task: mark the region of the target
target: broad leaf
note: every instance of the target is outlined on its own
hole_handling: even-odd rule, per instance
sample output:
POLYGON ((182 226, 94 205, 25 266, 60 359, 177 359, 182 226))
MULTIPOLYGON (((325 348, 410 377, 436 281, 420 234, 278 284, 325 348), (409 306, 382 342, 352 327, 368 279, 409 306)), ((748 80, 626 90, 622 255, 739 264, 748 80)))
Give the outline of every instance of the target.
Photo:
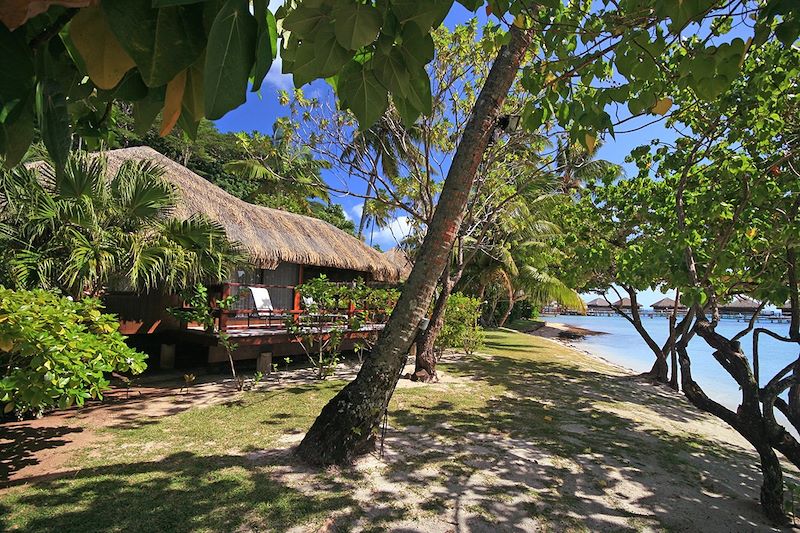
POLYGON ((277 56, 277 26, 275 17, 265 6, 267 0, 259 0, 254 2, 254 6, 262 6, 254 10, 258 29, 258 33, 252 77, 252 91, 255 92, 259 90, 271 66, 273 61, 277 56))
POLYGON ((142 136, 147 132, 163 106, 165 95, 165 86, 150 89, 146 97, 134 103, 133 109, 134 125, 134 132, 142 136))
POLYGON ((57 172, 61 172, 65 166, 70 149, 71 141, 70 122, 66 99, 59 83, 52 79, 46 79, 39 82, 36 93, 36 110, 42 139, 55 166, 57 172))
POLYGON ((422 2, 415 0, 391 0, 391 8, 400 23, 412 22, 417 25, 422 32, 427 32, 432 28, 437 26, 441 23, 453 4, 453 0, 429 0, 422 2))
POLYGON ((26 96, 33 91, 34 83, 34 66, 30 49, 25 41, 25 33, 21 30, 13 33, 0 23, 0 73, 0 101, 5 102, 26 96))
POLYGON ((376 75, 383 85, 393 93, 402 95, 407 93, 410 89, 410 76, 402 54, 399 49, 392 49, 388 55, 375 56, 372 61, 376 75))
POLYGON ((386 90, 377 79, 372 70, 352 60, 341 72, 338 87, 340 98, 354 114, 358 120, 360 129, 364 130, 373 125, 388 107, 388 95, 386 90))
POLYGON ((34 122, 33 93, 27 99, 17 102, 14 109, 6 116, 4 121, 0 123, 0 152, 4 157, 4 163, 7 168, 11 168, 17 165, 25 155, 34 138, 34 122))
POLYGON ((182 103, 186 86, 187 72, 182 70, 174 79, 169 82, 166 89, 164 105, 162 112, 162 124, 159 133, 160 136, 164 137, 173 129, 181 113, 182 103))
POLYGON ((365 4, 351 0, 338 0, 333 10, 334 24, 334 29, 337 40, 342 47, 349 50, 356 50, 373 42, 377 37, 382 25, 382 16, 378 9, 372 6, 371 3, 365 4))
POLYGON ((71 40, 81 57, 87 73, 92 81, 98 88, 109 90, 116 86, 122 79, 126 72, 135 66, 134 62, 122 47, 110 27, 103 9, 99 7, 88 7, 79 11, 70 24, 69 29, 71 40))
POLYGON ((151 9, 149 0, 103 0, 102 5, 114 34, 138 67, 145 83, 150 87, 165 85, 179 73, 195 62, 205 47, 205 34, 203 26, 203 4, 197 4, 151 9))
POLYGON ((210 119, 216 119, 245 102, 247 85, 254 59, 254 50, 258 25, 249 10, 248 0, 228 0, 216 16, 209 35, 204 77, 205 100, 205 115, 210 119))

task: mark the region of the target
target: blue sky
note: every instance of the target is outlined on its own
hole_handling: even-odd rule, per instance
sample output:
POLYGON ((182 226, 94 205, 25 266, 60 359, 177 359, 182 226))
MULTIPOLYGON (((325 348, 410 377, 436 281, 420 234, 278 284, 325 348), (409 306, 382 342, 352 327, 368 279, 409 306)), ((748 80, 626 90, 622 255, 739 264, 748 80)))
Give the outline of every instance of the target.
MULTIPOLYGON (((281 74, 279 58, 269 72, 260 94, 248 93, 247 102, 215 123, 221 131, 255 131, 272 134, 274 121, 279 117, 288 115, 289 110, 278 103, 277 95, 280 90, 293 90, 292 76, 281 74)), ((674 139, 674 134, 663 127, 660 122, 630 133, 617 132, 616 140, 607 135, 599 152, 599 157, 619 164, 624 164, 624 157, 635 147, 649 142, 655 138, 666 140, 674 139)), ((397 241, 403 237, 408 230, 408 219, 399 215, 388 228, 376 229, 366 234, 366 239, 386 250, 396 245, 397 241)), ((451 28, 473 16, 477 16, 481 24, 487 19, 482 9, 475 15, 456 3, 445 21, 446 25, 451 28)), ((362 200, 356 197, 333 194, 332 199, 343 206, 345 213, 357 223, 360 216, 362 200)), ((316 81, 303 88, 306 93, 322 98, 333 98, 332 89, 323 81, 316 81)), ((640 297, 641 303, 646 307, 664 296, 659 291, 644 291, 640 297)), ((328 171, 324 178, 330 183, 341 183, 334 171, 328 171)), ((650 121, 651 117, 642 119, 639 123, 633 122, 625 125, 625 129, 633 129, 650 121)), ((350 185, 353 191, 363 192, 363 183, 358 180, 350 185)), ((283 2, 280 0, 272 0, 273 9, 283 2)), ((628 165, 624 165, 628 172, 635 170, 628 165)), ((587 300, 597 295, 584 295, 587 300)), ((616 295, 609 294, 609 299, 616 299, 616 295)))

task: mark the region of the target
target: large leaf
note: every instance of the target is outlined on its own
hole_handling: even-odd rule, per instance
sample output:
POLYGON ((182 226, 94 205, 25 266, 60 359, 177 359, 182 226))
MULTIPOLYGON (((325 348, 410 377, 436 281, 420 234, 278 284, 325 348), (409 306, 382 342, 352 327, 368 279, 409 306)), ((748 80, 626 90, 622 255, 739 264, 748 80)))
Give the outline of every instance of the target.
POLYGON ((341 72, 338 87, 339 97, 354 114, 358 120, 360 129, 364 130, 372 126, 388 107, 388 95, 387 91, 375 76, 373 71, 355 61, 351 61, 341 72))
POLYGON ((58 82, 52 79, 44 79, 37 84, 36 99, 36 108, 42 139, 45 145, 58 173, 62 171, 66 163, 69 154, 71 142, 70 122, 65 94, 58 82))
POLYGON ((391 8, 400 23, 412 22, 416 24, 422 32, 426 32, 432 28, 438 26, 442 21, 449 11, 453 3, 453 0, 429 0, 422 2, 415 0, 391 0, 391 8))
POLYGON ((92 4, 95 0, 39 0, 35 1, 29 0, 3 0, 0 3, 0 23, 12 31, 23 25, 26 21, 38 15, 47 11, 51 5, 55 5, 73 8, 79 8, 92 4))
POLYGON ((408 103, 423 114, 427 115, 431 113, 432 109, 432 99, 430 79, 424 69, 420 68, 417 72, 412 72, 409 79, 408 90, 403 93, 408 103))
POLYGON ((269 71, 273 61, 277 56, 277 25, 275 17, 266 7, 266 0, 256 0, 254 3, 254 13, 258 27, 258 32, 255 55, 255 62, 253 67, 252 78, 253 78, 252 87, 253 92, 259 91, 264 79, 269 71))
POLYGON ((25 41, 25 33, 21 30, 13 33, 0 23, 0 83, 0 102, 5 103, 15 99, 27 97, 32 91, 34 86, 34 67, 31 52, 25 41))
POLYGON ((196 4, 155 9, 150 7, 150 0, 104 0, 102 4, 111 28, 119 41, 140 70, 142 78, 150 88, 164 85, 174 78, 177 74, 195 62, 205 47, 205 35, 203 25, 203 4, 196 4))
POLYGON ((404 94, 409 90, 410 76, 402 54, 399 49, 393 48, 388 55, 376 55, 372 61, 376 75, 383 85, 394 94, 404 94))
POLYGON ((102 8, 98 7, 88 7, 79 11, 72 21, 69 28, 71 40, 81 57, 89 77, 98 88, 108 90, 116 86, 127 72, 135 66, 133 59, 126 53, 113 33, 102 8))
POLYGON ((282 28, 291 32, 296 32, 306 37, 312 36, 318 25, 324 21, 327 17, 326 13, 321 8, 300 5, 289 13, 283 20, 282 24, 282 28))
POLYGON ((338 0, 332 13, 335 20, 334 29, 337 40, 342 47, 349 50, 357 50, 362 47, 373 42, 377 37, 382 25, 382 17, 380 11, 369 3, 365 4, 351 0, 338 0))
POLYGON ((205 103, 206 116, 210 119, 220 119, 224 114, 245 102, 247 85, 254 59, 254 49, 256 40, 257 24, 249 9, 248 0, 228 0, 216 16, 209 35, 204 75, 205 103))
POLYGON ((0 123, 0 153, 4 158, 4 163, 7 168, 11 168, 17 165, 24 156, 34 139, 34 100, 32 92, 27 99, 16 102, 14 109, 9 112, 4 121, 0 123))
POLYGON ((174 79, 169 82, 166 89, 164 105, 162 112, 162 124, 159 133, 160 136, 164 137, 172 130, 177 122, 181 112, 187 76, 186 71, 182 71, 174 79))
POLYGON ((154 121, 162 107, 165 99, 165 86, 156 88, 152 88, 144 98, 135 102, 133 107, 134 125, 134 132, 140 135, 144 135, 148 130, 154 121))
POLYGON ((204 62, 199 62, 187 70, 186 84, 182 103, 183 107, 183 113, 191 115, 191 120, 199 122, 205 115, 203 81, 203 67, 204 62))

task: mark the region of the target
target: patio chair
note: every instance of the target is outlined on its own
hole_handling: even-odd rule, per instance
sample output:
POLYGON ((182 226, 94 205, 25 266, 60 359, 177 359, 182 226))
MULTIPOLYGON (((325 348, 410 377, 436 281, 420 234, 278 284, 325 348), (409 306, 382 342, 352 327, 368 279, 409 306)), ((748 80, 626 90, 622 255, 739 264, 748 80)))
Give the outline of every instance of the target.
POLYGON ((250 318, 261 318, 265 319, 268 326, 271 325, 273 319, 285 319, 288 315, 275 309, 272 303, 270 294, 268 289, 263 287, 248 287, 252 295, 256 309, 248 315, 248 328, 250 325, 250 318))

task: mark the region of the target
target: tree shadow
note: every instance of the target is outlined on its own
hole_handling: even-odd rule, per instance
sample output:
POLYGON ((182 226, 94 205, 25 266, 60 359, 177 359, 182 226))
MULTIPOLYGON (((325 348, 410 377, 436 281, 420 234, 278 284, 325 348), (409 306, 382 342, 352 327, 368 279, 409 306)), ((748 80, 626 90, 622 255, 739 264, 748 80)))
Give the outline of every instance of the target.
POLYGON ((182 451, 154 462, 126 463, 74 471, 54 480, 41 480, 30 490, 15 495, 13 491, 0 503, 0 529, 8 530, 15 526, 23 530, 50 533, 62 533, 66 531, 190 531, 283 530, 352 505, 350 497, 334 489, 307 494, 281 484, 271 476, 269 470, 247 456, 202 456, 182 451))
POLYGON ((771 530, 757 505, 761 476, 756 457, 751 452, 670 427, 670 431, 640 424, 623 413, 605 408, 605 402, 622 401, 633 409, 646 409, 672 422, 688 423, 710 419, 670 392, 622 378, 551 362, 500 356, 475 357, 448 366, 448 373, 470 375, 473 380, 508 388, 505 394, 492 396, 480 407, 454 409, 445 392, 423 394, 404 400, 402 408, 389 413, 395 427, 386 438, 390 452, 386 480, 407 487, 400 492, 430 492, 425 505, 437 513, 446 515, 457 531, 495 530, 522 531, 544 528, 631 531, 663 527, 680 530, 727 531, 771 530), (420 431, 416 428, 437 428, 432 431, 420 431))
POLYGON ((38 463, 37 455, 45 450, 57 449, 70 441, 69 435, 82 432, 84 429, 66 426, 42 427, 17 423, 0 425, 0 488, 12 477, 12 475, 24 468, 38 463))

